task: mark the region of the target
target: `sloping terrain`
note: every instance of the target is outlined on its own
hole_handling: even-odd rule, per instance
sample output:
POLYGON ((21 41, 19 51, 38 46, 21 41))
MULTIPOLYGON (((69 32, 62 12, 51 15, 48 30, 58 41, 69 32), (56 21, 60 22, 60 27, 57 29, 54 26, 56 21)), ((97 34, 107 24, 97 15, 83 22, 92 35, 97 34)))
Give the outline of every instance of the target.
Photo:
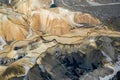
POLYGON ((114 1, 112 0, 72 0, 15 0, 0 0, 0 80, 120 80, 119 74, 120 70, 120 36, 119 23, 120 19, 119 0, 114 1))

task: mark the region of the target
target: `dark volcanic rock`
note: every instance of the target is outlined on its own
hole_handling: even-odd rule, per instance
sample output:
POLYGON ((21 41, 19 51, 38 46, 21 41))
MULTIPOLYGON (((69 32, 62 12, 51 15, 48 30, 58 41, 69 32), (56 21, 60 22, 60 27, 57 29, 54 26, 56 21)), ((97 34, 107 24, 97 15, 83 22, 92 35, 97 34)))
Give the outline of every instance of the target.
POLYGON ((15 77, 8 80, 23 80, 24 78, 24 76, 20 77, 15 77))
POLYGON ((42 71, 39 66, 40 65, 35 64, 37 65, 34 65, 33 69, 32 67, 31 69, 28 73, 28 80, 52 80, 51 75, 50 77, 50 73, 49 75, 46 71, 44 72, 42 72, 42 71))
POLYGON ((0 0, 1 4, 2 3, 8 4, 9 2, 9 0, 0 0))
POLYGON ((103 4, 112 3, 116 3, 120 2, 120 0, 93 0, 96 2, 102 3, 103 4))
POLYGON ((113 73, 113 70, 112 69, 103 67, 104 68, 99 68, 95 70, 92 72, 90 72, 86 74, 79 78, 79 80, 100 80, 99 77, 104 77, 109 75, 113 73))
POLYGON ((18 77, 11 78, 10 80, 53 80, 50 75, 46 72, 41 72, 43 71, 39 68, 39 64, 38 66, 37 64, 33 66, 30 70, 26 76, 18 77))
POLYGON ((71 46, 68 50, 67 45, 62 47, 64 48, 62 50, 59 44, 59 47, 58 45, 54 47, 54 48, 50 50, 50 49, 43 54, 46 54, 44 58, 42 58, 42 65, 44 65, 47 71, 53 78, 53 79, 58 80, 70 80, 68 79, 73 80, 79 80, 80 77, 85 74, 103 66, 102 62, 103 58, 102 53, 98 50, 94 50, 89 53, 83 54, 79 51, 78 50, 78 49, 73 46, 73 47, 71 46), (52 53, 51 50, 52 50, 54 51, 52 53), (69 51, 70 50, 72 51, 69 51))
MULTIPOLYGON (((97 6, 91 6, 85 1, 87 0, 82 0, 80 3, 79 0, 68 0, 70 1, 66 0, 63 0, 64 2, 63 4, 62 0, 57 0, 56 0, 56 4, 59 6, 70 9, 71 10, 75 11, 79 11, 88 12, 98 17, 102 18, 117 17, 120 15, 120 9, 119 11, 120 4, 109 5, 97 6), (86 4, 86 6, 81 6, 85 4, 86 4), (67 5, 69 6, 66 6, 67 5)), ((104 3, 107 4, 104 2, 109 2, 112 0, 107 1, 109 0, 105 1, 107 0, 101 0, 103 1, 98 0, 99 1, 104 3)), ((113 1, 117 3, 119 1, 113 1)), ((97 0, 94 0, 96 1, 97 1, 97 0)))
POLYGON ((81 1, 77 0, 68 0, 70 1, 66 0, 63 0, 65 2, 61 2, 63 1, 61 0, 56 0, 56 5, 59 6, 69 9, 73 11, 80 11, 89 13, 98 18, 102 20, 100 21, 104 22, 102 23, 108 26, 112 26, 112 27, 116 29, 114 30, 120 30, 119 28, 120 14, 120 8, 119 10, 120 4, 115 4, 107 5, 109 3, 119 3, 120 1, 120 0, 94 0, 92 1, 99 2, 101 4, 107 4, 105 5, 98 6, 100 5, 93 6, 89 4, 86 0, 79 0, 81 1))
POLYGON ((120 71, 118 71, 116 75, 111 79, 109 80, 120 80, 120 71))
MULTIPOLYGON (((49 49, 45 52, 44 53, 45 56, 41 58, 41 64, 37 64, 32 67, 29 71, 26 76, 18 77, 11 78, 10 80, 99 80, 99 76, 103 77, 113 73, 113 70, 103 67, 104 63, 103 60, 105 60, 105 59, 100 50, 92 47, 87 44, 87 46, 81 46, 81 44, 75 45, 73 45, 59 44, 49 49), (82 52, 82 48, 83 50, 82 52), (90 49, 92 50, 89 50, 90 49)), ((120 0, 93 0, 101 4, 107 4, 105 5, 92 5, 88 2, 85 0, 63 0, 64 2, 63 4, 62 0, 57 0, 55 1, 56 5, 51 6, 53 7, 60 6, 66 8, 67 8, 73 11, 80 11, 84 12, 89 13, 98 18, 103 22, 103 24, 110 26, 115 29, 120 30, 120 9, 120 4, 114 4, 106 5, 109 3, 115 3, 120 2, 120 0)), ((14 59, 1 58, 0 63, 2 65, 8 65, 15 61, 14 59)), ((120 80, 120 72, 118 72, 114 77, 112 80, 120 80)), ((8 4, 8 0, 0 0, 1 3, 5 3, 8 4)), ((23 55, 19 55, 18 59, 19 59, 25 56, 23 55)), ((17 47, 15 47, 15 50, 20 49, 17 47)), ((86 41, 85 43, 87 43, 86 41)))
POLYGON ((10 59, 6 57, 3 58, 1 58, 0 61, 0 65, 8 65, 14 62, 16 60, 13 58, 10 59))

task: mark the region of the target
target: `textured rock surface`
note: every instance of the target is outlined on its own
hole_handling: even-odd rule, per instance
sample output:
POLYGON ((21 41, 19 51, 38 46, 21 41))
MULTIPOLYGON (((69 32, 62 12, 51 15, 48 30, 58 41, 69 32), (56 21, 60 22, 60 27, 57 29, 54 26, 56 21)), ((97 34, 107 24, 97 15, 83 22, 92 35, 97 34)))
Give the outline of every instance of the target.
POLYGON ((99 2, 101 4, 106 4, 104 5, 100 5, 102 6, 96 5, 94 7, 94 3, 93 5, 91 5, 86 1, 91 1, 93 0, 68 0, 70 1, 66 0, 55 0, 56 5, 59 6, 70 9, 71 10, 76 11, 80 11, 90 13, 92 15, 97 17, 101 19, 104 24, 107 25, 112 26, 112 28, 116 30, 120 30, 119 25, 120 16, 119 18, 120 14, 120 10, 119 9, 120 5, 120 1, 118 0, 94 0, 92 1, 99 2), (108 5, 108 3, 114 3, 116 4, 112 4, 108 5))
POLYGON ((111 79, 113 80, 119 80, 120 78, 120 72, 118 71, 116 75, 111 79))
POLYGON ((25 19, 24 15, 22 15, 13 11, 13 10, 8 8, 7 10, 4 6, 4 8, 0 9, 0 36, 5 40, 9 42, 10 41, 17 40, 21 40, 25 39, 28 34, 29 28, 29 26, 25 20, 25 19))
POLYGON ((0 50, 0 80, 111 80, 109 79, 115 80, 119 80, 120 62, 120 43, 119 20, 120 12, 119 8, 120 4, 119 5, 119 0, 113 1, 115 0, 58 0, 54 0, 54 3, 50 0, 0 0, 0 50), (51 3, 56 5, 59 7, 50 8, 51 3), (117 31, 111 30, 113 29, 117 29, 117 31))

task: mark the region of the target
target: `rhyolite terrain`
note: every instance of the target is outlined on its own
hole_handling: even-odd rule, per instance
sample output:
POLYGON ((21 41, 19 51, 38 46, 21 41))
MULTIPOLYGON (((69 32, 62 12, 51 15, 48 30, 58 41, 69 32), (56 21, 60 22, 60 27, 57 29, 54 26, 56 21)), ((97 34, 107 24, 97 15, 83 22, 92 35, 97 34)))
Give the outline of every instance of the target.
POLYGON ((0 80, 120 80, 120 8, 119 10, 120 4, 120 0, 0 0, 0 80))

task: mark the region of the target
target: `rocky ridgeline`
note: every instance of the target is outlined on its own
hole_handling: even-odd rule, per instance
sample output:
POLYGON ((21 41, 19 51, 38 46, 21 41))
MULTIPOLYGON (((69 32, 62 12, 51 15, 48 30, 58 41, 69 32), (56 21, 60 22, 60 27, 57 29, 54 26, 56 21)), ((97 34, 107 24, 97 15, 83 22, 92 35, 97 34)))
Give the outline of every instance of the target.
MULTIPOLYGON (((119 4, 111 5, 111 0, 108 2, 102 1, 102 2, 95 0, 69 0, 69 2, 62 0, 55 0, 55 5, 50 8, 51 4, 51 0, 12 0, 11 1, 7 0, 0 0, 2 4, 0 7, 0 43, 1 47, 0 56, 0 80, 110 80, 119 80, 120 62, 119 64, 120 46, 120 34, 119 30, 115 31, 109 29, 109 26, 105 26, 107 21, 108 23, 112 22, 116 28, 118 24, 115 23, 120 20, 115 18, 118 18, 119 12, 118 8, 119 4), (104 6, 103 2, 104 4, 110 3, 110 4, 104 6), (115 12, 110 10, 114 8, 115 12)), ((110 27, 114 28, 114 26, 110 27)))

